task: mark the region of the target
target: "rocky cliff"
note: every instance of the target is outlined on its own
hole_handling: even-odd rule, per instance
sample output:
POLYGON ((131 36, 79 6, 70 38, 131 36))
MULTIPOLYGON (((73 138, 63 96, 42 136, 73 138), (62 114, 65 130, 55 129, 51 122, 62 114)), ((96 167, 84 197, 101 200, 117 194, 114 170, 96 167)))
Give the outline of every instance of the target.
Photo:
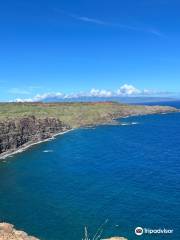
POLYGON ((63 132, 71 128, 64 124, 58 119, 50 117, 48 118, 37 118, 34 116, 28 116, 30 117, 25 117, 18 119, 11 119, 4 121, 0 121, 0 154, 2 157, 5 153, 9 153, 19 149, 20 148, 46 139, 51 137, 55 134, 63 132))
MULTIPOLYGON (((0 240, 39 240, 38 238, 34 237, 28 235, 23 231, 16 230, 12 224, 6 223, 0 223, 0 240)), ((112 238, 104 239, 105 240, 127 240, 126 238, 122 237, 110 237, 112 238)))
POLYGON ((111 102, 99 102, 95 103, 47 103, 49 104, 41 103, 21 103, 23 104, 10 103, 0 104, 0 158, 5 157, 5 155, 10 154, 22 148, 26 147, 43 140, 50 138, 54 135, 63 132, 72 128, 76 128, 84 126, 90 126, 111 123, 113 119, 127 116, 138 115, 161 113, 177 112, 178 110, 172 107, 160 106, 149 106, 127 105, 111 102))
POLYGON ((6 223, 0 223, 0 240, 38 240, 40 239, 30 236, 28 236, 25 232, 16 230, 13 225, 6 223))

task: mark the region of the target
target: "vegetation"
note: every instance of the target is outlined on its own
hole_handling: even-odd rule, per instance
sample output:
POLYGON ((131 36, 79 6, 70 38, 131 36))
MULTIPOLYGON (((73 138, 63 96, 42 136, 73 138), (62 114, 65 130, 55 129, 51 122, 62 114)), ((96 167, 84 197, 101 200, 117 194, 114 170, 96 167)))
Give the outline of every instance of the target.
POLYGON ((62 121, 72 127, 76 127, 95 124, 99 124, 112 121, 113 118, 135 114, 147 114, 156 112, 169 111, 174 111, 173 108, 160 107, 156 107, 138 106, 122 104, 114 102, 107 102, 85 103, 37 103, 0 103, 0 120, 3 121, 7 119, 18 119, 27 116, 34 116, 38 118, 54 117, 62 121))

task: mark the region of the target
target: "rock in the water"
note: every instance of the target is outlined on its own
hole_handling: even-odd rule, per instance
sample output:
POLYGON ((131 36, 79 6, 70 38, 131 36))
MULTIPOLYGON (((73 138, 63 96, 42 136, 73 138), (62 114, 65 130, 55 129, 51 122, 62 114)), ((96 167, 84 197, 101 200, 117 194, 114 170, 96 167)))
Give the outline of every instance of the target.
POLYGON ((16 230, 12 224, 4 223, 0 223, 0 240, 38 240, 40 239, 30 236, 28 236, 25 232, 16 230))

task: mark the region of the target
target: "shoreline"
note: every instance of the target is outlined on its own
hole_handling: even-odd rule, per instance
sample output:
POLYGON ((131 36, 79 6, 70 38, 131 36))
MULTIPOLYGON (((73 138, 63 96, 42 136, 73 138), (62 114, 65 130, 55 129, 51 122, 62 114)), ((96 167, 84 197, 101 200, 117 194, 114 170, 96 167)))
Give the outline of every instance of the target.
POLYGON ((7 158, 9 158, 16 154, 21 153, 25 151, 35 145, 45 142, 55 139, 56 136, 62 135, 74 130, 76 129, 74 128, 58 133, 54 134, 53 133, 52 137, 50 137, 46 139, 41 140, 36 142, 29 142, 29 145, 28 143, 16 150, 14 151, 8 152, 8 150, 5 154, 4 152, 4 155, 0 156, 0 162, 6 159, 7 158))
MULTIPOLYGON (((25 151, 35 145, 45 142, 53 140, 57 136, 65 134, 76 129, 83 128, 91 128, 99 126, 108 125, 117 125, 122 126, 124 125, 123 123, 119 123, 117 124, 119 118, 120 119, 125 119, 127 118, 140 116, 153 115, 162 114, 160 115, 176 113, 180 112, 180 111, 174 112, 169 111, 171 112, 154 113, 136 114, 132 114, 125 116, 120 116, 116 118, 112 118, 111 121, 95 123, 91 125, 75 127, 71 129, 61 132, 53 134, 51 137, 35 142, 30 142, 19 148, 16 150, 8 151, 1 155, 0 158, 0 162, 6 159, 7 158, 9 158, 16 154, 21 153, 25 151)), ((132 125, 134 125, 133 123, 132 125)))

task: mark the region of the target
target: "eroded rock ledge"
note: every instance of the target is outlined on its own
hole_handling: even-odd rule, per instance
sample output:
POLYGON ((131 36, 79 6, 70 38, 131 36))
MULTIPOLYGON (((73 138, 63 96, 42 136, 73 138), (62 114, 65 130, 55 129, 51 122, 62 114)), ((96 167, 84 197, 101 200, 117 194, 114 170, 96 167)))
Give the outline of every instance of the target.
MULTIPOLYGON (((24 231, 16 230, 14 227, 14 225, 7 223, 0 223, 0 240, 41 240, 35 237, 31 236, 30 236, 26 233, 24 231)), ((105 240, 129 240, 123 237, 112 237, 107 239, 102 239, 105 240)))
POLYGON ((38 238, 31 236, 29 236, 23 231, 16 230, 12 224, 4 223, 0 223, 0 240, 39 240, 38 238))

